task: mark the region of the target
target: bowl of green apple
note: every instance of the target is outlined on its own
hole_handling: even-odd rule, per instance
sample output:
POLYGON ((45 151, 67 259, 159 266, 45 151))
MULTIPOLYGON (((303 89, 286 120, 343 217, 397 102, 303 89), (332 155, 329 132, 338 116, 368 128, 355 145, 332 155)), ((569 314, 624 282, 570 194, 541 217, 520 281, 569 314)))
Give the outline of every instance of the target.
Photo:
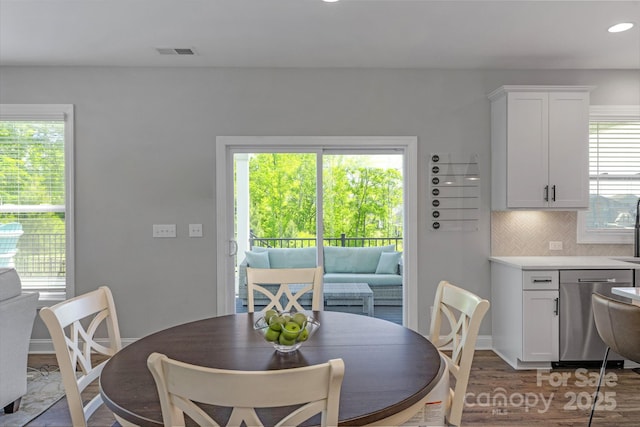
POLYGON ((311 316, 303 312, 280 312, 274 309, 269 309, 255 322, 254 327, 255 331, 261 335, 267 342, 271 343, 277 352, 287 353, 295 351, 314 334, 321 324, 311 316))

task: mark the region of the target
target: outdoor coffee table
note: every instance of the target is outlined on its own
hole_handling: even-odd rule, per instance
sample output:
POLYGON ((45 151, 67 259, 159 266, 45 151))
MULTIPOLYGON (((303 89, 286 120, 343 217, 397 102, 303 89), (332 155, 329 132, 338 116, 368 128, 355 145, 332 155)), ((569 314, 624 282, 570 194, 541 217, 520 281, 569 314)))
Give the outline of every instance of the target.
MULTIPOLYGON (((331 299, 344 300, 362 300, 363 311, 370 317, 374 317, 374 299, 373 292, 367 283, 323 283, 323 292, 325 305, 327 305, 327 301, 331 299)), ((292 291, 296 292, 305 285, 290 285, 292 291)))
POLYGON ((372 317, 374 316, 374 301, 373 292, 367 283, 324 283, 323 290, 325 302, 331 298, 346 300, 362 300, 363 306, 363 312, 372 317))

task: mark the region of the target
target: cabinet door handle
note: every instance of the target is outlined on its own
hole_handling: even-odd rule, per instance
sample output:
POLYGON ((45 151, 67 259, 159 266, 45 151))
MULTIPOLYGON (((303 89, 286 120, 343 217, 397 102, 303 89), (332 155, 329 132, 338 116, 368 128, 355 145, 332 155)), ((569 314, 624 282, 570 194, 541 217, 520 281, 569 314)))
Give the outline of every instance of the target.
POLYGON ((547 184, 544 188, 544 201, 547 202, 549 201, 549 187, 547 184))
POLYGON ((552 282, 552 279, 533 279, 533 282, 536 283, 548 283, 552 282))
POLYGON ((558 297, 554 299, 555 304, 554 315, 556 315, 556 317, 559 313, 559 299, 558 297))
POLYGON ((556 185, 553 185, 552 188, 552 201, 556 202, 556 185))

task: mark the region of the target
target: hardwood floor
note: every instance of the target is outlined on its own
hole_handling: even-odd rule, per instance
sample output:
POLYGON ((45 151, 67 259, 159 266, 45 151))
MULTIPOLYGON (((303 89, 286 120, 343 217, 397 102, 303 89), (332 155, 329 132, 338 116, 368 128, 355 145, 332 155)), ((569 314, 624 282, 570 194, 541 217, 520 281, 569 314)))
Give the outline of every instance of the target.
MULTIPOLYGON (((589 418, 591 395, 595 392, 598 370, 555 369, 549 372, 539 371, 515 371, 491 351, 476 351, 467 393, 466 406, 462 417, 463 425, 484 426, 526 426, 530 425, 553 426, 586 426, 589 418)), ((640 426, 640 374, 630 369, 621 370, 609 369, 607 373, 608 385, 600 389, 604 394, 603 409, 597 411, 592 426, 640 426)), ((65 398, 26 426, 30 427, 69 427, 70 421, 65 398)), ((89 427, 105 427, 114 425, 115 420, 109 410, 102 406, 89 421, 89 427)), ((29 366, 55 365, 55 357, 51 355, 30 355, 29 366)), ((92 391, 97 391, 97 385, 92 385, 92 391)))
MULTIPOLYGON (((491 351, 476 351, 467 392, 467 397, 462 419, 464 425, 491 426, 524 426, 529 425, 558 426, 587 425, 591 406, 591 397, 595 390, 597 382, 598 370, 555 369, 551 371, 516 371, 491 351)), ((640 375, 631 369, 608 369, 607 373, 608 385, 600 390, 605 396, 601 410, 596 410, 592 426, 640 426, 640 375)))
MULTIPOLYGON (((71 427, 71 420, 68 409, 66 398, 63 398, 46 411, 26 425, 26 427, 71 427)), ((91 427, 104 427, 119 426, 115 421, 114 417, 110 410, 102 404, 90 419, 88 425, 91 427)), ((28 367, 39 369, 43 367, 49 368, 56 367, 57 363, 56 358, 54 354, 36 354, 28 356, 28 367)), ((87 387, 83 396, 89 399, 99 392, 97 381, 87 387)))

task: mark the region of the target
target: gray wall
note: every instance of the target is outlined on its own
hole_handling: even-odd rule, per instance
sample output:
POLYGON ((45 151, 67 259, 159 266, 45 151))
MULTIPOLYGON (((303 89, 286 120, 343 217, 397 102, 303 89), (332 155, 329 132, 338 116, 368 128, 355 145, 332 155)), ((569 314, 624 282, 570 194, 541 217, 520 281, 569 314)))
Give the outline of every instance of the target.
MULTIPOLYGON (((106 283, 114 291, 123 338, 136 338, 171 325, 215 315, 215 136, 225 135, 416 135, 419 140, 419 278, 419 332, 427 333, 429 312, 438 281, 446 278, 490 299, 489 257, 490 253, 490 109, 486 94, 503 84, 573 84, 598 86, 592 94, 592 104, 640 104, 640 74, 636 71, 532 71, 313 69, 106 68, 26 68, 0 67, 0 103, 70 103, 75 105, 76 141, 76 293, 81 294, 106 283), (479 152, 482 182, 481 218, 478 232, 450 233, 429 231, 427 218, 427 170, 429 152, 479 152), (179 239, 151 239, 152 223, 178 223, 179 239), (205 238, 197 239, 183 237, 188 223, 204 223, 205 238)), ((43 326, 37 322, 32 338, 48 338, 43 326)), ((490 322, 484 321, 481 334, 490 334, 490 322)))

